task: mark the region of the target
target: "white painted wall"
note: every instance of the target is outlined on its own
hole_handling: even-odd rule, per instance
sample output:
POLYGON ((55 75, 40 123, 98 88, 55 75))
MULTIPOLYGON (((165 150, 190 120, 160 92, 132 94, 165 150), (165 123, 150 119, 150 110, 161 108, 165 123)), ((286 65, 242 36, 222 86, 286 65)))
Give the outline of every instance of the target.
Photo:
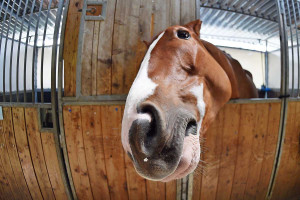
MULTIPOLYGON (((269 53, 269 87, 272 88, 280 88, 281 74, 281 65, 280 54, 280 50, 272 52, 269 53)), ((294 48, 294 88, 297 88, 298 82, 298 65, 297 52, 297 48, 294 48)), ((289 87, 291 90, 292 86, 292 48, 289 48, 289 87)))
MULTIPOLYGON (((51 87, 51 67, 52 51, 52 47, 45 47, 44 50, 44 59, 43 64, 44 62, 43 69, 43 88, 46 89, 50 89, 51 87)), ((38 51, 38 55, 37 72, 37 88, 41 88, 41 64, 42 48, 39 48, 38 51)))

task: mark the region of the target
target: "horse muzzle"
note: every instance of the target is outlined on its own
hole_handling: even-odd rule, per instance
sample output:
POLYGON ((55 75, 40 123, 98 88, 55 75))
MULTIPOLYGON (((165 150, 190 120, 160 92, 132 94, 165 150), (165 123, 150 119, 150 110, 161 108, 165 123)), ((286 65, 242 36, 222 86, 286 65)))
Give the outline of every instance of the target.
POLYGON ((197 134, 197 124, 195 118, 186 110, 177 108, 171 111, 163 112, 160 107, 150 102, 146 102, 139 105, 137 110, 140 116, 148 115, 148 118, 143 117, 141 118, 137 117, 132 123, 128 135, 128 140, 132 154, 130 156, 134 164, 136 171, 142 176, 148 179, 155 180, 161 180, 172 174, 177 168, 183 155, 184 140, 186 136, 197 134))

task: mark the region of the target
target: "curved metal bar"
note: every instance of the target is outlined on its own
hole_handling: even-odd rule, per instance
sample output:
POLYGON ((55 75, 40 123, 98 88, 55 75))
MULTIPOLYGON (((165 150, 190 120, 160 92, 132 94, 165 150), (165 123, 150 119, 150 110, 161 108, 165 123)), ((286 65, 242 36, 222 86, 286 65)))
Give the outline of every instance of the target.
MULTIPOLYGON (((0 56, 1 54, 1 49, 2 39, 2 35, 3 29, 2 31, 3 27, 1 24, 0 31, 0 56)), ((4 2, 6 1, 2 1, 0 9, 0 12, 1 14, 4 6, 4 2)), ((3 98, 4 100, 4 96, 3 94, 3 98)), ((4 19, 3 22, 4 24, 4 19)))
MULTIPOLYGON (((298 66, 298 88, 297 95, 299 99, 300 95, 300 79, 299 81, 300 77, 300 61, 299 54, 300 54, 298 39, 298 30, 297 30, 298 28, 297 21, 295 21, 296 30, 297 44, 297 50, 298 66)), ((299 4, 300 2, 298 1, 296 1, 297 5, 297 6, 299 17, 300 19, 300 8, 299 4)), ((295 14, 296 16, 296 11, 295 14)))
POLYGON ((61 17, 63 12, 63 18, 61 32, 59 51, 59 55, 58 78, 59 76, 58 85, 59 89, 58 90, 58 97, 61 98, 62 76, 61 71, 62 73, 63 46, 64 48, 63 43, 67 13, 68 12, 69 0, 66 0, 64 13, 62 9, 64 0, 60 0, 55 25, 52 50, 51 71, 51 104, 52 110, 53 126, 56 130, 58 134, 55 134, 55 140, 57 155, 58 155, 59 165, 63 181, 68 198, 77 200, 77 198, 70 170, 68 156, 66 150, 65 142, 64 137, 64 130, 62 120, 62 108, 61 104, 58 108, 58 102, 56 96, 56 72, 57 56, 58 36, 61 23, 61 17), (60 132, 62 136, 60 142, 59 135, 60 132), (59 122, 57 121, 59 116, 59 122), (62 144, 62 149, 60 145, 60 144, 62 144), (65 156, 63 161, 63 155, 65 156), (56 111, 59 110, 59 113, 56 111), (68 176, 65 175, 68 174, 68 176))
POLYGON ((25 6, 23 10, 23 13, 21 25, 21 30, 19 34, 18 46, 17 55, 17 64, 16 69, 17 67, 16 83, 16 87, 17 91, 16 90, 17 102, 19 102, 20 101, 19 96, 19 64, 20 48, 22 36, 22 33, 24 25, 24 21, 26 13, 26 12, 28 5, 28 1, 30 0, 26 0, 25 6))
POLYGON ((35 90, 36 85, 35 84, 35 68, 37 64, 35 61, 36 56, 37 56, 36 54, 38 53, 36 47, 37 46, 38 34, 39 25, 41 14, 43 4, 43 0, 41 0, 40 3, 39 11, 38 16, 38 17, 35 29, 34 42, 33 52, 32 61, 32 102, 34 103, 36 101, 35 90))
MULTIPOLYGON (((3 35, 3 25, 4 25, 7 14, 8 8, 9 7, 7 6, 5 10, 4 19, 3 17, 2 26, 2 30, 0 38, 0 52, 1 54, 1 50, 3 35)), ((7 101, 6 100, 5 89, 5 65, 3 61, 3 102, 7 101)), ((9 5, 9 4, 11 0, 9 0, 7 3, 7 5, 9 5)), ((5 54, 4 56, 4 61, 5 59, 5 54)), ((7 33, 9 32, 7 29, 7 33)), ((7 42, 6 43, 7 45, 7 42)))
MULTIPOLYGON (((13 30, 12 41, 10 55, 10 70, 9 74, 10 74, 9 80, 10 88, 10 102, 12 102, 12 91, 11 93, 12 89, 12 61, 13 57, 14 41, 16 28, 17 24, 16 26, 17 19, 15 19, 14 28, 13 30)), ((18 7, 17 12, 17 16, 18 16, 20 11, 21 5, 20 1, 18 7)))
POLYGON ((48 6, 48 8, 46 18, 44 29, 43 38, 42 48, 41 57, 41 102, 44 103, 44 95, 43 78, 43 74, 44 58, 44 51, 46 35, 48 22, 50 12, 52 1, 53 0, 50 0, 48 6))
MULTIPOLYGON (((287 0, 286 2, 287 6, 288 16, 289 23, 290 35, 291 40, 292 52, 292 89, 291 96, 293 96, 294 90, 294 70, 295 72, 294 67, 294 50, 293 39, 292 24, 290 9, 289 1, 287 0)), ((289 87, 288 88, 289 90, 289 87)))
MULTIPOLYGON (((4 51, 3 66, 3 74, 5 71, 6 65, 7 49, 8 37, 10 29, 12 16, 13 9, 11 9, 9 15, 8 29, 6 33, 5 44, 4 51)), ((11 75, 9 78, 10 83, 9 85, 10 101, 12 101, 12 97, 11 82, 11 75)), ((12 7, 16 6, 15 5, 15 1, 13 1, 13 3, 12 7)), ((4 88, 3 89, 5 90, 5 84, 3 86, 4 88)), ((10 73, 11 71, 11 65, 10 67, 10 73)), ((4 81, 5 83, 5 80, 4 81)))
POLYGON ((29 35, 31 23, 32 16, 35 5, 36 0, 34 0, 34 3, 32 4, 31 11, 29 19, 28 27, 27 31, 26 40, 25 49, 24 66, 23 83, 24 89, 23 93, 24 91, 24 102, 27 102, 26 85, 26 73, 27 59, 28 43, 29 35))
MULTIPOLYGON (((286 28, 286 15, 284 7, 284 3, 283 0, 276 0, 276 4, 278 11, 278 22, 280 33, 281 38, 280 42, 281 58, 281 89, 280 93, 283 97, 287 95, 288 87, 288 64, 289 66, 288 58, 288 54, 286 28)), ((280 118, 280 125, 279 129, 277 146, 275 156, 274 163, 267 194, 266 199, 270 199, 272 196, 274 185, 277 175, 281 157, 284 140, 285 134, 285 125, 287 118, 287 98, 282 98, 280 118)))

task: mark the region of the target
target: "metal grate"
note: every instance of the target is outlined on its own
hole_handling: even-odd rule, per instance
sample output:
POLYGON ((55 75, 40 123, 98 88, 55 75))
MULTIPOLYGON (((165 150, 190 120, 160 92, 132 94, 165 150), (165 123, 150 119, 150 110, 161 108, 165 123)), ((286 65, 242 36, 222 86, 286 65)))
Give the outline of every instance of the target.
MULTIPOLYGON (((51 79, 48 78, 51 73, 51 61, 54 56, 52 50, 54 43, 59 42, 55 37, 55 27, 61 27, 62 21, 57 22, 57 17, 63 13, 58 13, 59 7, 59 0, 2 0, 0 6, 0 81, 0 101, 7 102, 51 102, 51 79)), ((57 34, 60 35, 60 28, 57 34)))

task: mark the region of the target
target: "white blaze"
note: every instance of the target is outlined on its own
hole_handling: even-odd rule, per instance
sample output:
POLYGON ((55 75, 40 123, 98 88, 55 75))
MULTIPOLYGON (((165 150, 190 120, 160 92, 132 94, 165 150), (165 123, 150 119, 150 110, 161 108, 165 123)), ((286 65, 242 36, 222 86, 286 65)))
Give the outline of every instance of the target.
POLYGON ((190 89, 190 90, 197 99, 197 105, 200 115, 200 120, 198 122, 197 134, 200 134, 200 132, 199 132, 201 128, 202 121, 205 114, 205 104, 203 96, 203 84, 198 85, 200 86, 196 86, 190 89))
POLYGON ((164 32, 162 32, 155 41, 153 41, 148 50, 143 60, 139 71, 130 89, 126 102, 122 123, 122 143, 125 150, 131 152, 128 139, 129 130, 131 126, 133 121, 137 119, 148 119, 150 122, 151 118, 149 114, 138 114, 136 109, 138 104, 154 93, 157 84, 152 81, 148 76, 148 68, 152 50, 153 50, 159 40, 163 36, 164 32))

